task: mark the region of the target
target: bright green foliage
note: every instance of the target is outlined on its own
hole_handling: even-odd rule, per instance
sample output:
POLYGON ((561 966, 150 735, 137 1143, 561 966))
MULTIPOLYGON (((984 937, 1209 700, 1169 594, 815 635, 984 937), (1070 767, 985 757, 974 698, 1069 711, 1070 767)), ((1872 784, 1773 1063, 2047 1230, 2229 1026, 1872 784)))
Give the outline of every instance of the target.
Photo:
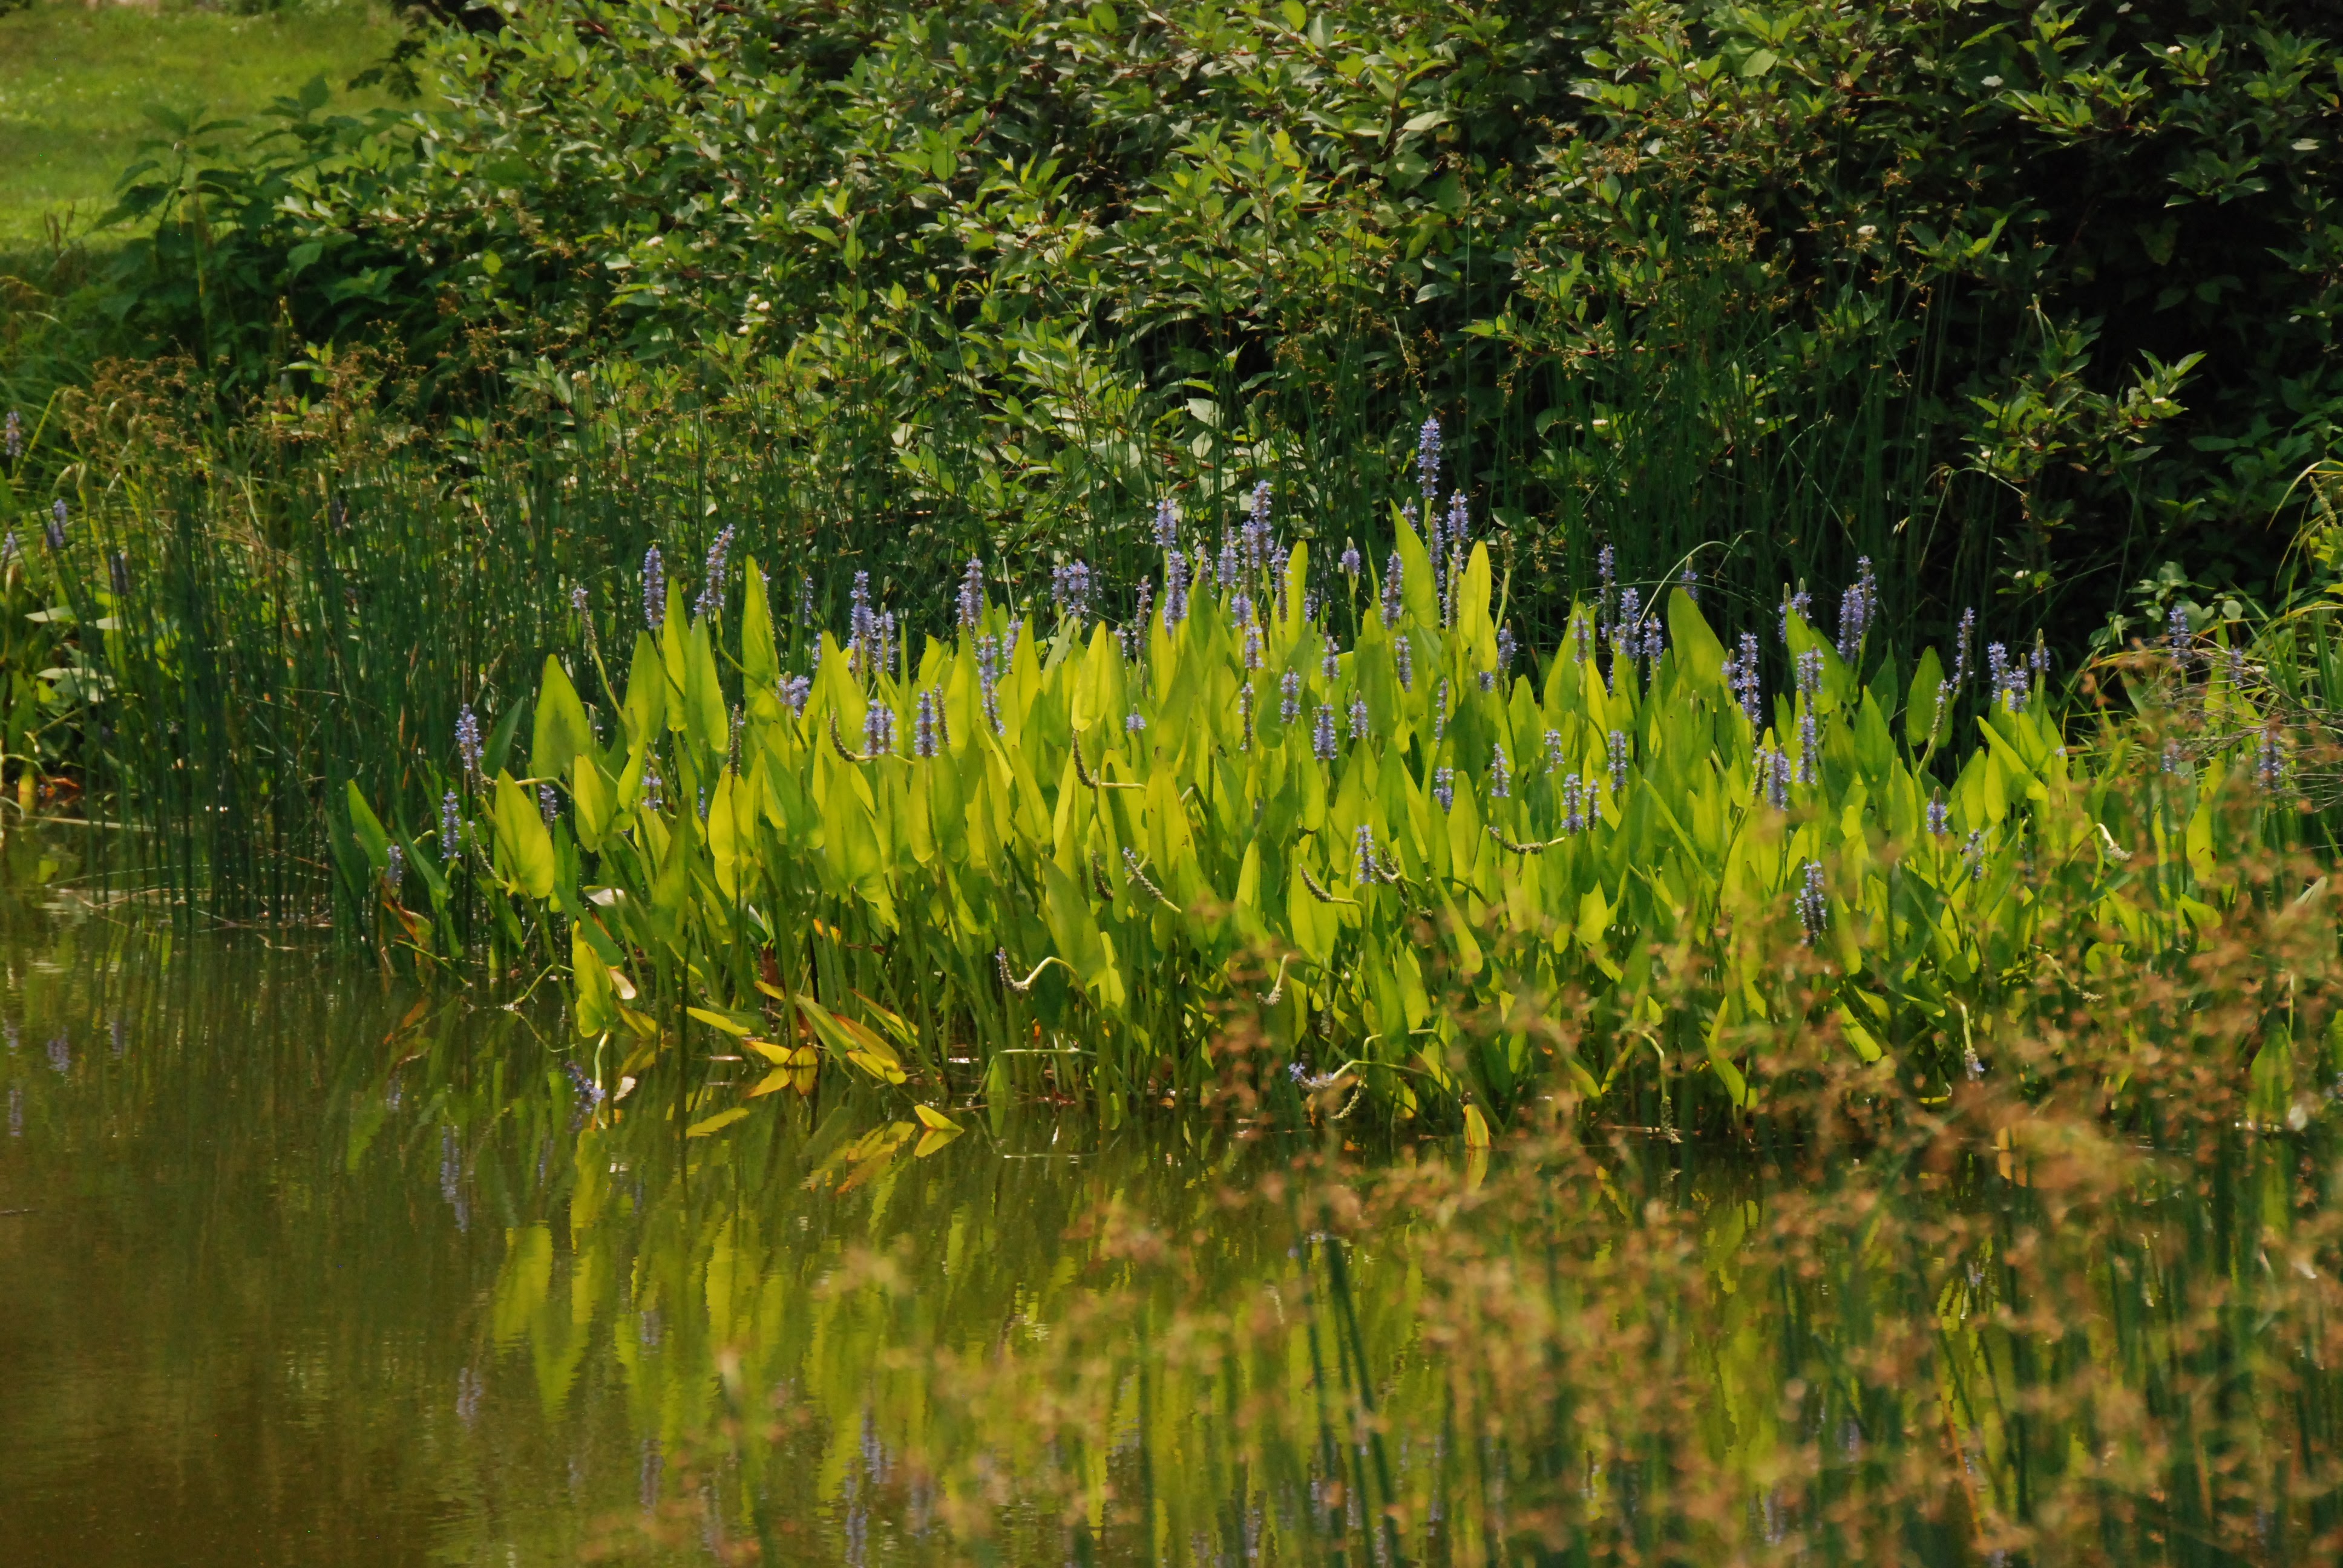
POLYGON ((1463 476, 1551 579, 1609 535, 1632 581, 1669 574, 1688 551, 1737 542, 1761 580, 1835 578, 1868 552, 1909 612, 1951 619, 1991 583, 2030 627, 2058 593, 2156 555, 2259 585, 2284 546, 2260 528, 2337 434, 2338 55, 2333 6, 2296 0, 2019 7, 1975 0, 1870 5, 1373 0, 1310 5, 684 5, 669 0, 562 0, 471 12, 493 29, 431 29, 409 67, 433 103, 361 117, 289 97, 252 136, 190 121, 124 179, 123 211, 156 226, 97 288, 109 327, 186 351, 235 393, 317 386, 317 346, 394 345, 467 451, 482 411, 587 418, 577 371, 602 369, 601 403, 664 366, 726 406, 736 467, 776 439, 876 517, 975 546, 1023 529, 1112 531, 1144 515, 1151 487, 1192 462, 1213 495, 1266 475, 1352 509, 1393 433, 1439 409, 1463 476))
POLYGON ((0 253, 46 252, 53 237, 80 238, 110 204, 116 182, 141 141, 156 134, 148 112, 157 107, 185 115, 206 106, 217 117, 241 116, 315 76, 341 83, 395 44, 397 22, 390 8, 362 0, 306 0, 297 5, 88 6, 49 0, 0 0, 0 253))
MULTIPOLYGON (((1749 1108, 1772 1065, 1753 1045, 1828 1016, 1857 1058, 1891 1063, 1923 1095, 1982 1065, 2009 997, 2058 950, 2096 967, 2180 952, 2217 916, 2221 763, 2195 789, 2173 775, 2143 812, 2118 746, 2096 771, 2073 757, 2021 672, 1985 710, 1956 773, 1937 761, 1954 711, 1930 657, 1906 689, 1890 660, 1870 673, 1785 612, 1799 682, 1750 720, 1720 644, 1684 591, 1667 600, 1665 653, 1653 619, 1611 628, 1607 677, 1588 634, 1616 607, 1585 606, 1542 670, 1502 669, 1486 550, 1452 556, 1445 582, 1413 533, 1403 533, 1402 610, 1387 625, 1372 583, 1353 588, 1356 639, 1338 648, 1313 597, 1305 548, 1217 589, 1202 574, 1138 630, 1068 616, 1044 636, 987 607, 954 640, 880 653, 880 631, 824 642, 806 690, 780 686, 759 576, 751 569, 739 648, 672 602, 661 631, 639 636, 609 746, 579 738, 564 779, 572 809, 551 837, 499 782, 494 858, 500 881, 545 902, 528 868, 558 867, 549 902, 573 920, 578 1029, 637 1034, 646 1061, 672 1036, 673 1010, 761 1044, 780 1087, 801 1043, 881 1077, 982 1078, 986 1091, 1085 1087, 1106 1102, 1207 1087, 1229 1013, 1258 1014, 1274 1062, 1360 1085, 1387 1114, 1449 1113, 1468 1098, 1502 1111, 1557 1070, 1590 1094, 1656 1077, 1682 1121, 1749 1108), (2169 848, 2144 873, 2108 828, 2169 848), (1563 1041, 1528 1020, 1560 1015, 1584 1027, 1563 1041), (735 667, 752 675, 732 715, 721 695, 735 667)), ((539 711, 568 711, 568 678, 554 669, 539 711)))

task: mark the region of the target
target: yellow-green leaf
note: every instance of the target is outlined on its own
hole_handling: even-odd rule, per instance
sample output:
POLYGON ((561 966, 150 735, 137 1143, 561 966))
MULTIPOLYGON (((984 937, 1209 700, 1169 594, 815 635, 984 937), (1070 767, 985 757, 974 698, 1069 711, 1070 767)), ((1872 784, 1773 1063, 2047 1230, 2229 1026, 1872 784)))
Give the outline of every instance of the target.
POLYGON ((499 875, 511 886, 538 900, 549 900, 554 888, 557 867, 552 842, 537 804, 508 773, 499 773, 497 784, 495 815, 495 863, 499 875))
POLYGON ((702 1137, 710 1135, 747 1117, 749 1113, 747 1107, 736 1106, 687 1127, 687 1137, 702 1137))
POLYGON ((568 675, 555 658, 547 656, 534 714, 530 774, 540 779, 558 779, 568 773, 574 758, 592 754, 597 746, 580 700, 568 675))

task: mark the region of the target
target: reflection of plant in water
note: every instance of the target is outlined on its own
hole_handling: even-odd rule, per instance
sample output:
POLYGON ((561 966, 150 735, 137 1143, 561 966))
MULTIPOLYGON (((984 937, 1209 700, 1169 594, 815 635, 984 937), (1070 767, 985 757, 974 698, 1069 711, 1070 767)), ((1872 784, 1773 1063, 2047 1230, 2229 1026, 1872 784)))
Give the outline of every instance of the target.
MULTIPOLYGON (((662 1075, 574 1123, 586 1098, 521 1015, 372 997, 373 980, 310 955, 244 953, 234 964, 96 920, 56 929, 13 1000, 19 1047, 0 1066, 25 1133, 0 1149, 0 1181, 105 1126, 104 1173, 76 1199, 116 1216, 140 1286, 105 1329, 165 1366, 202 1372, 188 1429, 207 1442, 246 1348, 282 1313, 298 1353, 257 1362, 271 1495, 344 1473, 430 1504, 449 1555, 566 1562, 591 1543, 616 1560, 957 1563, 1363 1562, 1858 1562, 2324 1560, 2338 1549, 2338 1222, 2331 1204, 2335 929, 2296 864, 2237 860, 2236 913, 2186 964, 2043 972, 1981 1045, 1994 1069, 1938 1097, 1858 1059, 1824 1020, 1768 1042, 1785 1066, 1743 1143, 1609 1127, 1579 1098, 1532 1101, 1493 1151, 1378 1143, 1331 1083, 1315 1097, 1322 1153, 1189 1115, 1123 1126, 992 1108, 940 1145, 851 1084, 739 1122, 728 1138, 686 1139, 692 1091, 662 1075)), ((1225 1020, 1229 1050, 1276 1046, 1271 1008, 1225 1020)), ((173 1470, 175 1425, 148 1411, 137 1463, 173 1470)), ((1541 1020, 1561 1048, 1587 1021, 1541 1020)), ((63 1266, 41 1256, 10 1287, 63 1266)))
MULTIPOLYGON (((1998 1553, 2047 1561, 2191 1562, 2200 1547, 2252 1560, 2312 1560, 2343 1543, 2333 1346, 2343 1233, 2324 1190, 2328 1137, 2243 1137, 2233 1129, 2251 1093, 2210 1049, 2236 1020, 2217 1020, 2197 1060, 2163 1060, 2160 1118, 2146 1139, 2108 1127, 2093 1081, 2035 1104, 1979 1086, 1947 1106, 1750 1155, 1637 1137, 1592 1141, 1549 1121, 1491 1159, 1419 1154, 1370 1168, 1223 1153, 1152 1183, 1145 1158, 1086 1188, 1051 1264, 1031 1256, 988 1187, 992 1154, 966 1142, 931 1161, 900 1161, 859 1223, 819 1251, 747 1224, 769 1202, 746 1191, 659 1243, 707 1315, 700 1358, 668 1372, 717 1407, 669 1470, 717 1484, 741 1561, 754 1561, 759 1520, 785 1562, 1969 1562, 1998 1553), (1031 1271, 967 1272, 988 1241, 1031 1271)), ((705 1518, 700 1493, 652 1519, 610 1522, 612 1549, 705 1518)), ((748 1138, 710 1151, 702 1173, 771 1157, 748 1138)), ((2167 1005, 2146 994, 2113 1005, 2113 1027, 2131 1028, 2167 1005)))

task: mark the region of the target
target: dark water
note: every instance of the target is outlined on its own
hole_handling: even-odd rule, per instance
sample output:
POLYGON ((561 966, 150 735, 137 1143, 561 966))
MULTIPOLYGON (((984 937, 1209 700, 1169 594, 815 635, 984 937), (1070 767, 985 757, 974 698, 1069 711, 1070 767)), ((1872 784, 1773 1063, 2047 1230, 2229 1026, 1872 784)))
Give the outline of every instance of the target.
POLYGON ((2342 1526, 2330 1161, 2315 1140, 2185 1162, 2090 1211, 1988 1156, 1959 1182, 1917 1174, 1795 1212, 1735 1171, 1664 1148, 1642 1187, 1613 1154, 1521 1189, 1552 1229, 1455 1230, 1431 1210, 1472 1201, 1480 1171, 1404 1201, 1328 1269, 1308 1227, 1237 1202, 1282 1156, 1172 1121, 1112 1133, 1042 1109, 928 1138, 899 1097, 777 1092, 716 1137, 686 1128, 739 1100, 747 1065, 694 1057, 689 1081, 643 1085, 613 1116, 584 1101, 550 1016, 415 993, 330 950, 246 934, 193 939, 20 898, 1 910, 0 1564, 1127 1562, 1537 1562, 1542 1542, 1577 1541, 1566 1561, 2324 1562, 2342 1526))
POLYGON ((0 1211, 0 1563, 567 1563, 599 1542, 638 1555, 706 1560, 757 1532, 733 1454, 709 1463, 697 1452, 724 1413, 716 1351, 742 1346, 758 1365, 760 1402, 778 1394, 820 1418, 795 1468, 768 1488, 789 1516, 766 1522, 786 1557, 828 1556, 918 1523, 919 1498, 887 1496, 889 1457, 863 1428, 896 1419, 911 1379, 890 1390, 878 1353, 935 1318, 982 1324, 1052 1310, 1076 1271, 1061 1234, 1101 1181, 1180 1206, 1162 1151, 1047 1123, 985 1130, 928 1151, 880 1106, 759 1101, 760 1124, 687 1141, 679 1120, 651 1115, 598 1129, 534 1020, 453 1000, 424 1005, 347 960, 236 937, 189 944, 97 920, 19 921, 8 951, 0 1211), (919 1288, 825 1289, 844 1261, 875 1248, 919 1288))

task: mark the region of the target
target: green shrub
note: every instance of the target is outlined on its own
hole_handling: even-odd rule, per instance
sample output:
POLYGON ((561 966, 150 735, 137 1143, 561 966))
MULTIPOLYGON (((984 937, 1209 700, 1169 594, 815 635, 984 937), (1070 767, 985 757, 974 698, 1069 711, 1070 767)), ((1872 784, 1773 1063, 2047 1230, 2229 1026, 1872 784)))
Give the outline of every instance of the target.
POLYGON ((1881 562, 1896 608, 1945 619, 1987 589, 2037 601, 2072 586, 2097 617, 2108 585, 2166 556, 2217 578, 2267 579, 2283 537, 2263 531, 2298 471, 2334 446, 2338 56, 2329 15, 2318 6, 1942 5, 1195 6, 1153 11, 976 4, 846 13, 799 0, 753 9, 646 3, 516 5, 498 33, 436 32, 411 66, 447 106, 360 121, 288 103, 279 130, 236 159, 195 126, 127 189, 126 208, 165 219, 117 279, 108 308, 248 387, 276 377, 304 344, 392 332, 449 394, 499 398, 587 362, 670 360, 716 385, 777 384, 855 442, 870 509, 955 531, 1137 526, 1174 453, 1198 470, 1191 508, 1224 504, 1266 475, 1307 511, 1356 516, 1407 456, 1387 435, 1436 407, 1478 501, 1504 527, 1525 608, 1555 618, 1605 538, 1632 578, 1663 578, 1695 553, 1768 587, 1785 574, 1845 578, 1856 553, 1881 562))

